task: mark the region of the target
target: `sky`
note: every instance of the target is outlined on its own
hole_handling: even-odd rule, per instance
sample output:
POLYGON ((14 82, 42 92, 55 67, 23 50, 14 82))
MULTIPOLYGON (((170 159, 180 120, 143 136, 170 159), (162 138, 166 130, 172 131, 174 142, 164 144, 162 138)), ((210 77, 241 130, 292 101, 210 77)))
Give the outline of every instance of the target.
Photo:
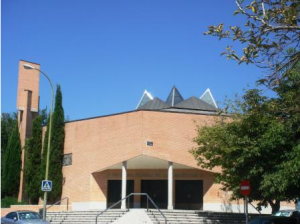
MULTIPOLYGON (((234 44, 238 49, 242 47, 227 40, 221 41, 214 37, 203 35, 209 25, 217 25, 222 22, 225 26, 245 23, 243 16, 233 16, 236 6, 234 0, 143 0, 91 0, 87 1, 79 0, 28 0, 24 1, 10 0, 2 0, 1 17, 1 112, 16 112, 16 105, 18 74, 18 64, 20 59, 37 63, 41 65, 41 70, 49 76, 53 83, 61 85, 65 115, 72 120, 123 112, 135 109, 145 89, 155 97, 166 100, 172 87, 176 86, 183 97, 188 98, 192 96, 200 97, 205 90, 209 87, 215 99, 221 107, 226 97, 233 98, 236 93, 242 94, 243 89, 253 86, 258 77, 262 77, 265 73, 252 65, 239 65, 234 61, 228 61, 225 57, 220 55, 228 45, 234 44)), ((40 77, 40 108, 50 107, 50 87, 45 77, 40 77)))

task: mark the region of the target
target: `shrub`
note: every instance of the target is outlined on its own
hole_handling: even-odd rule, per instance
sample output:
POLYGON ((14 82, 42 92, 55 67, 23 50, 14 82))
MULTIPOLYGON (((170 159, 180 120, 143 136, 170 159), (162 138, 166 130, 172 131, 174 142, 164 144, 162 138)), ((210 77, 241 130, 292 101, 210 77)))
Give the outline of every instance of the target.
POLYGON ((18 202, 18 199, 13 197, 4 197, 6 198, 2 198, 1 201, 1 208, 8 208, 12 205, 25 205, 26 203, 24 201, 18 202))

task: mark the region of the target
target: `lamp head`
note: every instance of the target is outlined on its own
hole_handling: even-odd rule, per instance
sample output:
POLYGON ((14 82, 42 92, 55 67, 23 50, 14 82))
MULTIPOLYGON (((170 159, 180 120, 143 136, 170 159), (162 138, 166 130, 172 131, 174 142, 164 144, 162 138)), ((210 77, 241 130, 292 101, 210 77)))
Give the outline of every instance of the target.
POLYGON ((28 64, 23 64, 23 67, 26 69, 36 69, 36 68, 28 64))

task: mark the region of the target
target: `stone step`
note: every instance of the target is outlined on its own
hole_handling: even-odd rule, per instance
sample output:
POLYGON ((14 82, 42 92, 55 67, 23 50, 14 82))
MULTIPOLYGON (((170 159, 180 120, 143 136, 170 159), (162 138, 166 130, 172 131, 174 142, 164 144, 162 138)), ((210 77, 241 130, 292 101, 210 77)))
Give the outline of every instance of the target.
MULTIPOLYGON (((177 223, 181 223, 185 222, 190 223, 195 223, 193 222, 198 223, 230 223, 228 224, 237 223, 241 223, 244 221, 242 220, 213 220, 203 219, 195 220, 179 219, 167 219, 168 223, 170 222, 177 223)), ((154 222, 163 222, 166 220, 162 219, 150 219, 154 222)))
MULTIPOLYGON (((176 216, 164 216, 169 220, 176 219, 191 220, 196 220, 203 219, 203 217, 192 217, 176 216)), ((149 218, 162 218, 163 220, 163 216, 159 215, 149 215, 148 213, 149 218)))
MULTIPOLYGON (((244 219, 244 215, 236 216, 232 216, 229 214, 225 216, 223 215, 217 215, 211 216, 213 215, 208 216, 204 214, 197 214, 193 215, 179 214, 181 213, 175 214, 169 214, 163 213, 168 219, 168 217, 171 218, 175 217, 182 218, 197 218, 202 217, 200 218, 215 219, 244 219)), ((161 217, 163 216, 159 213, 148 213, 149 216, 154 216, 161 217)))
MULTIPOLYGON (((82 223, 91 222, 95 223, 95 219, 91 220, 87 220, 81 219, 83 220, 64 220, 60 222, 65 223, 82 223)), ((116 220, 117 219, 102 219, 104 220, 100 219, 102 220, 98 220, 98 222, 106 222, 110 223, 116 220)))
MULTIPOLYGON (((159 210, 163 212, 164 213, 183 213, 188 214, 186 213, 202 214, 220 214, 229 215, 227 214, 234 215, 242 215, 245 213, 238 213, 222 212, 207 211, 199 210, 171 210, 161 209, 159 210)), ((149 209, 149 211, 154 212, 158 212, 158 210, 156 209, 151 209, 153 208, 149 209)))
MULTIPOLYGON (((51 212, 47 212, 47 216, 49 214, 53 215, 58 214, 97 214, 104 211, 105 210, 100 210, 98 211, 67 211, 51 212)), ((104 213, 114 214, 115 213, 126 212, 129 210, 109 210, 104 213)))
MULTIPOLYGON (((51 224, 71 224, 75 222, 73 222, 51 222, 51 224)), ((78 222, 78 223, 83 224, 95 224, 96 223, 95 220, 93 222, 89 222, 83 221, 78 222)), ((110 224, 113 222, 99 221, 98 220, 97 224, 110 224)))
MULTIPOLYGON (((62 220, 64 221, 59 221, 49 222, 52 224, 60 224, 65 223, 65 224, 69 223, 70 224, 74 223, 75 224, 75 223, 78 224, 86 224, 91 223, 95 224, 95 220, 80 220, 76 221, 72 220, 62 220)), ((108 223, 112 223, 117 220, 99 220, 98 219, 97 224, 108 223)))
MULTIPOLYGON (((244 214, 238 213, 212 212, 206 211, 184 210, 161 210, 167 219, 167 224, 244 224, 244 214)), ((95 224, 96 215, 103 211, 99 210, 95 211, 80 211, 52 212, 48 212, 47 217, 48 220, 51 220, 51 224, 95 224)), ((111 210, 104 213, 98 217, 98 224, 112 223, 120 218, 127 213, 127 210, 115 209, 117 210, 111 210)), ((150 209, 146 213, 153 223, 154 224, 158 224, 165 223, 165 220, 159 211, 155 209, 150 209)))
MULTIPOLYGON (((244 224, 244 222, 236 222, 230 221, 226 222, 222 222, 208 221, 209 220, 205 221, 191 222, 190 222, 182 220, 178 220, 180 221, 168 221, 167 224, 244 224)), ((165 222, 163 221, 153 221, 152 220, 153 224, 165 224, 165 222)))
MULTIPOLYGON (((245 215, 241 213, 235 214, 237 213, 219 213, 203 212, 189 212, 191 213, 183 212, 174 212, 162 211, 162 210, 160 211, 164 214, 170 214, 177 215, 175 214, 190 215, 207 216, 229 216, 227 215, 232 216, 243 216, 245 215)), ((157 214, 160 214, 160 212, 156 210, 149 210, 149 212, 157 214)))
MULTIPOLYGON (((67 217, 65 216, 72 217, 96 217, 97 214, 87 215, 88 214, 83 215, 77 214, 67 215, 63 215, 63 214, 61 215, 47 215, 47 219, 49 217, 55 218, 56 217, 67 217)), ((99 217, 106 217, 121 216, 126 213, 111 214, 107 214, 105 213, 98 216, 99 217)))
MULTIPOLYGON (((48 219, 51 221, 60 221, 58 220, 71 221, 85 220, 89 221, 96 220, 96 218, 94 217, 85 218, 83 217, 77 218, 67 217, 63 219, 48 219)), ((119 218, 122 216, 117 216, 119 217, 102 217, 97 219, 100 220, 114 220, 112 219, 116 220, 114 219, 119 218)))
MULTIPOLYGON (((202 220, 205 218, 199 217, 195 217, 191 218, 187 217, 177 216, 170 217, 166 216, 167 219, 170 220, 175 220, 173 219, 178 220, 178 219, 185 220, 202 220)), ((148 215, 150 219, 165 219, 161 216, 158 216, 148 215)))
MULTIPOLYGON (((161 212, 166 215, 172 215, 170 216, 175 215, 190 216, 199 216, 199 214, 195 213, 189 213, 191 214, 187 213, 173 213, 161 212)), ((162 214, 159 212, 153 212, 149 211, 148 213, 158 214, 162 214)))
MULTIPOLYGON (((238 213, 213 212, 199 211, 193 211, 171 210, 161 210, 167 219, 167 223, 170 224, 243 224, 246 222, 244 221, 245 217, 244 214, 238 213)), ((159 211, 157 210, 151 209, 153 210, 149 210, 148 215, 151 219, 154 224, 158 224, 165 223, 165 220, 159 211)))
MULTIPOLYGON (((49 220, 51 224, 95 224, 96 220, 96 216, 103 211, 100 210, 96 211, 76 211, 54 212, 48 212, 47 215, 47 220, 49 220)), ((100 224, 106 224, 111 223, 115 221, 124 215, 127 211, 128 210, 121 209, 123 210, 120 209, 116 210, 111 210, 104 213, 99 216, 98 215, 98 219, 97 223, 100 224)))

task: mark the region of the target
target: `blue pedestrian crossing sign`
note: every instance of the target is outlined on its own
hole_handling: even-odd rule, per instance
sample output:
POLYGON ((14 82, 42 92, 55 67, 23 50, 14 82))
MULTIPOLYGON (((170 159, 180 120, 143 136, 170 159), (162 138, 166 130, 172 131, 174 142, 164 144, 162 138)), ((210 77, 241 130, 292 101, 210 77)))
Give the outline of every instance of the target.
POLYGON ((48 192, 52 190, 52 181, 47 180, 43 180, 42 183, 41 190, 45 192, 46 190, 48 192))

